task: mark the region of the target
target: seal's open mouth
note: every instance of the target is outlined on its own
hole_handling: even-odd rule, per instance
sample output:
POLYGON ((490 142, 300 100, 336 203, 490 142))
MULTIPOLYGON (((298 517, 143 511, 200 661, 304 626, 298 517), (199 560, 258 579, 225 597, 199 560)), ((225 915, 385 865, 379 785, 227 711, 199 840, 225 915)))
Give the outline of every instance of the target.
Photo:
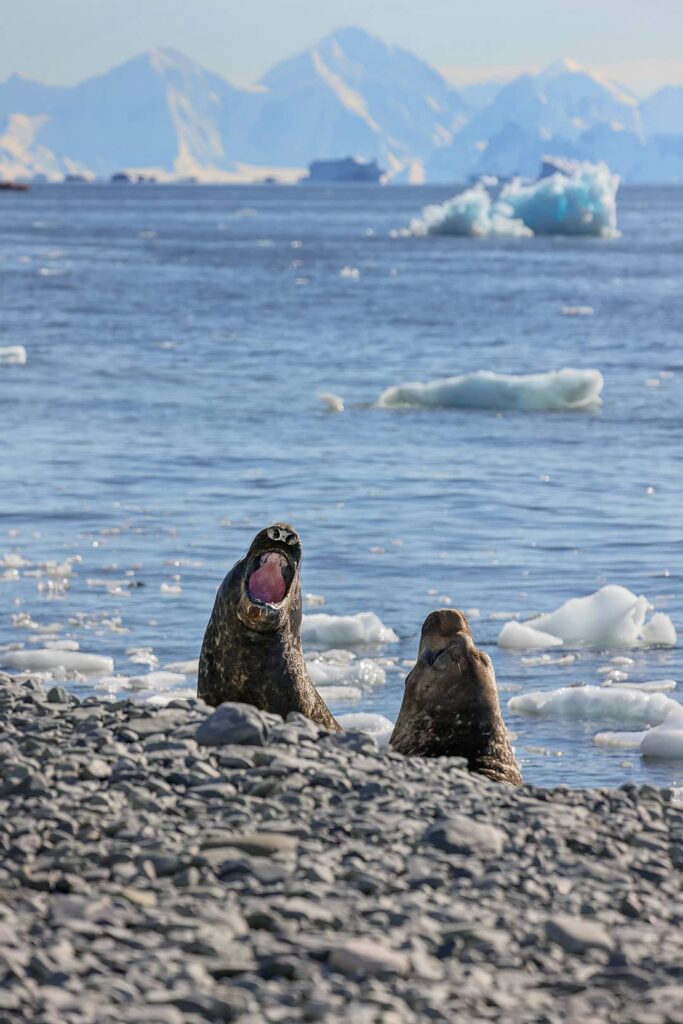
POLYGON ((272 550, 257 557, 255 567, 251 572, 247 581, 247 588, 249 596, 252 600, 263 604, 274 605, 278 604, 285 598, 294 576, 293 570, 287 558, 280 551, 272 550))

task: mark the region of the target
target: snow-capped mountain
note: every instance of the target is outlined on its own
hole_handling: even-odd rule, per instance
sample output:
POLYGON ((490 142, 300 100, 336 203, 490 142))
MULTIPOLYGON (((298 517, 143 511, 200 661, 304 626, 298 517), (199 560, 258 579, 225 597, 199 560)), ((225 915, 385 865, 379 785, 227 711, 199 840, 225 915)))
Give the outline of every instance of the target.
POLYGON ((107 176, 122 169, 152 172, 162 177, 194 176, 203 180, 256 180, 272 173, 283 180, 296 180, 311 160, 352 156, 379 161, 394 181, 461 181, 481 173, 535 175, 541 157, 548 153, 589 160, 605 159, 627 181, 683 181, 683 87, 663 89, 639 105, 629 92, 567 60, 551 66, 538 75, 523 75, 502 85, 460 94, 433 68, 410 53, 357 29, 345 28, 332 33, 310 49, 276 65, 253 88, 239 88, 173 49, 154 50, 71 88, 47 86, 15 74, 0 84, 0 179, 41 174, 56 178, 68 173, 107 176))
POLYGON ((552 65, 538 75, 523 74, 503 87, 488 106, 475 115, 457 136, 452 145, 436 153, 428 164, 429 177, 438 180, 460 180, 475 173, 514 174, 533 175, 544 153, 551 152, 572 157, 596 158, 595 154, 587 154, 582 139, 596 128, 608 128, 611 133, 640 136, 642 129, 638 105, 629 93, 590 73, 572 61, 566 60, 552 65))

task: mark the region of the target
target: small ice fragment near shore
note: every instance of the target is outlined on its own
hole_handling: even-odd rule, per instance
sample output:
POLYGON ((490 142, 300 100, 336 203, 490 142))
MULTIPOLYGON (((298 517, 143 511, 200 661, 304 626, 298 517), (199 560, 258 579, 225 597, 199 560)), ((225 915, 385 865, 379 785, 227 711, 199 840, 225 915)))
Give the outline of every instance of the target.
POLYGON ((327 655, 306 661, 306 665, 309 676, 315 686, 323 686, 331 684, 358 685, 369 687, 384 684, 386 680, 386 673, 384 668, 368 658, 358 659, 350 652, 330 651, 327 655), (344 659, 339 655, 351 655, 349 659, 344 659))
POLYGON ((160 588, 160 594, 167 596, 174 596, 178 595, 182 592, 182 588, 179 584, 175 584, 161 583, 160 588))
POLYGON ((185 683, 186 679, 184 674, 160 670, 152 671, 142 676, 132 677, 128 680, 130 688, 139 688, 143 687, 149 690, 167 690, 173 687, 180 686, 185 683))
POLYGON ((425 383, 418 382, 401 384, 387 388, 378 398, 376 405, 381 408, 412 407, 435 408, 458 408, 533 411, 580 411, 598 408, 602 404, 600 396, 605 381, 599 370, 564 368, 543 373, 521 375, 503 374, 482 370, 459 376, 438 379, 425 383))
POLYGON ((169 663, 164 666, 165 669, 170 672, 175 672, 190 676, 198 674, 199 660, 198 658, 189 660, 169 663))
POLYGON ((646 734, 647 731, 629 731, 627 732, 604 732, 594 735, 593 740, 594 745, 610 748, 619 749, 634 749, 639 747, 646 734))
POLYGON ((679 703, 662 693, 648 693, 625 687, 600 687, 589 685, 584 685, 545 691, 532 691, 512 697, 508 702, 508 709, 515 713, 547 718, 600 719, 648 724, 661 724, 672 711, 681 710, 679 703))
POLYGON ((305 593, 303 596, 304 605, 309 606, 323 606, 326 600, 324 596, 313 593, 305 593))
POLYGON ((369 712, 354 712, 335 716, 344 730, 359 730, 374 738, 380 747, 386 746, 393 731, 395 723, 381 714, 369 712))
POLYGON ((675 646, 677 641, 677 634, 673 623, 669 616, 660 612, 656 612, 652 617, 649 622, 645 623, 642 630, 642 635, 644 642, 652 645, 675 646))
POLYGON ((549 633, 535 629, 527 625, 513 621, 508 621, 502 628, 497 639, 498 646, 516 650, 535 649, 541 649, 563 645, 562 639, 549 633))
POLYGON ((374 612, 361 612, 353 615, 335 615, 320 613, 303 616, 301 635, 303 642, 322 649, 337 647, 354 647, 362 645, 396 642, 400 639, 391 628, 385 626, 374 612))
POLYGON ((356 280, 360 278, 360 270, 356 267, 348 266, 344 266, 339 272, 339 276, 342 278, 356 280))
POLYGON ((566 316, 588 316, 593 315, 594 311, 593 307, 589 306, 564 306, 562 309, 562 314, 566 316))
POLYGON ((7 652, 0 657, 0 661, 5 667, 29 671, 50 671, 61 670, 65 672, 74 672, 90 675, 112 674, 114 670, 114 663, 112 658, 93 654, 55 649, 38 649, 7 652))
MULTIPOLYGON (((670 618, 662 613, 656 613, 647 624, 644 620, 653 607, 644 596, 638 596, 626 588, 618 585, 606 585, 596 592, 585 597, 569 599, 556 611, 538 616, 520 624, 522 627, 552 635, 566 644, 592 646, 635 646, 641 644, 674 646, 676 642, 676 631, 670 618)), ((511 646, 505 643, 505 626, 498 638, 498 645, 511 646)))
POLYGON ((640 746, 642 756, 664 759, 683 759, 683 722, 668 721, 648 731, 643 737, 640 746))
POLYGON ((344 411, 344 401, 342 397, 330 392, 320 392, 318 397, 327 412, 334 413, 340 413, 344 411))
MULTIPOLYGON (((670 679, 665 679, 661 680, 657 680, 638 682, 621 682, 616 684, 623 688, 637 690, 641 692, 652 693, 667 693, 673 691, 677 686, 676 680, 670 679)), ((610 681, 606 681, 604 685, 614 685, 610 681)))
POLYGON ((13 346, 0 347, 0 364, 25 365, 27 361, 27 355, 25 347, 21 345, 13 346))
POLYGON ((330 703, 344 701, 355 701, 361 699, 362 695, 362 691, 357 687, 340 685, 325 685, 317 688, 320 695, 326 703, 330 703))

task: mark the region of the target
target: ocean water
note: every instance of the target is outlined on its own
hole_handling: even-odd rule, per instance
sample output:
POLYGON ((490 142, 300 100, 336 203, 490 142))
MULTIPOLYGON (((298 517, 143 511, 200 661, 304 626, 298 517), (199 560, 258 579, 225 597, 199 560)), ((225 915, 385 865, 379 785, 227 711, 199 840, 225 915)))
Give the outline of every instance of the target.
MULTIPOLYGON (((595 747, 592 736, 608 729, 643 728, 614 720, 537 719, 511 713, 505 705, 512 694, 585 682, 599 684, 613 657, 629 656, 628 682, 683 677, 682 649, 584 650, 569 664, 528 664, 529 653, 500 650, 494 643, 506 616, 530 617, 610 582, 645 595, 683 631, 683 353, 683 189, 622 189, 619 196, 620 239, 474 239, 390 237, 426 205, 449 197, 445 188, 44 186, 0 197, 0 346, 25 345, 27 365, 1 365, 0 555, 15 555, 0 573, 0 645, 31 644, 44 630, 27 628, 28 617, 89 652, 111 656, 120 675, 140 676, 147 666, 126 652, 150 647, 160 666, 197 657, 217 586, 258 529, 277 518, 290 520, 303 536, 303 589, 325 597, 324 611, 340 615, 372 610, 402 641, 360 654, 389 659, 385 684, 362 688, 356 701, 332 700, 333 711, 378 712, 395 719, 423 617, 445 603, 471 610, 474 636, 494 659, 505 714, 526 779, 543 785, 681 784, 683 762, 642 760, 638 751, 595 747), (390 385, 476 371, 537 372, 565 367, 598 368, 605 376, 602 410, 590 414, 372 408, 373 401, 390 385), (321 390, 344 396, 345 412, 328 414, 316 397, 321 390), (565 307, 592 307, 593 315, 565 316, 565 307)), ((68 682, 82 695, 97 684, 84 679, 68 682)))

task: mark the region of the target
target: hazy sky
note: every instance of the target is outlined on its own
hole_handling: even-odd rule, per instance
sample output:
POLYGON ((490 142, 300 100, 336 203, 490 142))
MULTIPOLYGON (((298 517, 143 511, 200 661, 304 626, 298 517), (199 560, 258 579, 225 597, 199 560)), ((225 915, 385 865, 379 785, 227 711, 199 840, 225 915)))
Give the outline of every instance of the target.
POLYGON ((541 66, 567 55, 590 67, 610 73, 638 91, 648 91, 667 81, 683 82, 683 0, 0 0, 0 80, 15 70, 51 83, 70 84, 105 70, 142 51, 157 46, 173 46, 235 82, 244 83, 255 80, 276 61, 308 47, 336 27, 354 24, 406 48, 445 70, 453 81, 464 82, 541 66))

